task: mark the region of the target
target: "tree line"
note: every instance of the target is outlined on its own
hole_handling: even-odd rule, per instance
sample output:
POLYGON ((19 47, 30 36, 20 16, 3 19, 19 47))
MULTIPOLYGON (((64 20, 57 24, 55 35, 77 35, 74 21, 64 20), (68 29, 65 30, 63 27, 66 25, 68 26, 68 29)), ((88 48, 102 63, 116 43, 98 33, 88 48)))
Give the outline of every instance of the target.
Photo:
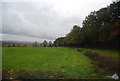
POLYGON ((44 40, 43 43, 38 44, 36 41, 33 45, 33 47, 53 47, 54 46, 52 42, 53 41, 46 42, 48 41, 44 40))
POLYGON ((51 42, 53 41, 47 41, 45 40, 41 43, 35 42, 27 43, 29 42, 24 43, 20 42, 22 43, 13 41, 10 42, 8 41, 5 41, 7 42, 3 41, 1 46, 4 47, 53 47, 55 45, 51 42))
POLYGON ((84 27, 77 26, 79 25, 74 25, 70 32, 64 37, 60 37, 55 40, 54 43, 55 46, 62 46, 79 47, 84 47, 101 48, 118 48, 118 43, 120 39, 119 36, 120 38, 120 1, 119 1, 111 3, 109 6, 108 6, 104 8, 99 9, 101 10, 91 12, 88 16, 86 16, 85 20, 83 20, 82 26, 84 27))

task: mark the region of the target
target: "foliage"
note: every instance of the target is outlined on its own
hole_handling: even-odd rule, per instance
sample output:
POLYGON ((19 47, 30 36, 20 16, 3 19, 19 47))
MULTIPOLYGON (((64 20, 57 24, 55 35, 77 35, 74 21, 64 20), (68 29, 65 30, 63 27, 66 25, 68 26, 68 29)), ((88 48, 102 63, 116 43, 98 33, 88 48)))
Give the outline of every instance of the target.
POLYGON ((54 45, 57 46, 66 46, 66 42, 65 37, 62 37, 58 38, 54 41, 54 45))
POLYGON ((65 72, 57 72, 53 70, 49 71, 41 71, 37 70, 39 71, 34 71, 25 69, 19 70, 16 74, 15 72, 15 76, 14 73, 11 72, 11 69, 3 69, 3 74, 2 79, 15 79, 19 80, 28 79, 33 79, 31 80, 36 79, 65 79, 69 77, 69 75, 65 72))
POLYGON ((2 69, 2 79, 13 79, 14 77, 13 73, 11 69, 2 69))
POLYGON ((36 42, 32 45, 35 47, 39 46, 38 45, 38 43, 36 42))
POLYGON ((16 45, 17 44, 13 43, 12 47, 15 47, 16 45))
MULTIPOLYGON (((118 75, 118 64, 119 66, 118 61, 119 63, 118 58, 116 59, 112 57, 103 55, 99 53, 92 51, 86 51, 84 54, 90 58, 97 67, 100 67, 98 68, 104 70, 104 73, 117 73, 118 75)), ((97 71, 97 70, 96 69, 96 71, 97 71)))
MULTIPOLYGON (((120 61, 119 62, 119 57, 115 57, 107 54, 105 54, 110 52, 106 50, 107 51, 103 50, 89 49, 78 48, 77 51, 82 52, 82 53, 90 58, 92 62, 92 64, 93 64, 97 67, 94 67, 95 72, 98 73, 102 73, 102 74, 106 73, 110 74, 108 73, 113 74, 115 73, 119 74, 118 69, 118 67, 120 67, 119 65, 120 61)), ((113 55, 117 53, 113 51, 110 51, 114 53, 113 55)))
POLYGON ((52 41, 49 41, 48 46, 51 47, 53 46, 52 41))
MULTIPOLYGON (((79 26, 75 25, 74 24, 73 29, 71 29, 70 33, 67 34, 62 41, 67 41, 63 43, 65 44, 61 44, 63 42, 57 42, 58 46, 60 44, 61 47, 61 45, 65 46, 63 45, 70 46, 74 46, 89 47, 93 47, 97 48, 95 47, 104 48, 114 48, 114 49, 118 48, 118 41, 120 41, 120 37, 119 39, 120 33, 120 15, 119 17, 120 13, 119 13, 120 11, 120 1, 116 2, 114 2, 108 6, 104 8, 99 9, 101 10, 91 12, 85 19, 82 24, 83 24, 83 26, 81 29, 79 26)), ((61 39, 59 38, 54 41, 60 41, 61 39)), ((56 42, 55 43, 56 45, 56 42)))
POLYGON ((42 44, 44 46, 42 47, 47 47, 48 45, 48 43, 45 39, 42 44))
POLYGON ((80 43, 79 40, 81 28, 79 26, 75 25, 74 25, 73 29, 70 31, 71 32, 67 34, 66 37, 66 41, 67 45, 72 46, 76 46, 80 43))

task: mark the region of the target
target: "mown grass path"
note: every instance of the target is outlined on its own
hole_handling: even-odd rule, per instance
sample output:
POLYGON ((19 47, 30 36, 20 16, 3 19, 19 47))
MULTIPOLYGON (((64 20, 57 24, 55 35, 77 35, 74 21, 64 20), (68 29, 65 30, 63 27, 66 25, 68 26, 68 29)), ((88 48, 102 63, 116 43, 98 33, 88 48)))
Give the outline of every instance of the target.
POLYGON ((63 47, 34 47, 36 48, 30 47, 5 47, 2 49, 3 59, 3 68, 11 69, 15 72, 20 71, 18 70, 25 69, 35 71, 37 70, 42 71, 47 71, 52 70, 58 72, 65 72, 70 75, 77 78, 91 77, 89 76, 95 75, 93 67, 90 60, 85 56, 83 54, 78 52, 74 49, 67 48, 63 47))

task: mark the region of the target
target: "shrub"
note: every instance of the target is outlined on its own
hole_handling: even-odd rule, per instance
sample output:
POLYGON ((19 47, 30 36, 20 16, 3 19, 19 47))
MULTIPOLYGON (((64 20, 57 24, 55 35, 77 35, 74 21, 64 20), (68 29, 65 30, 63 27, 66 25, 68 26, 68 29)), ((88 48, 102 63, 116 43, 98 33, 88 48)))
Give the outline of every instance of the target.
MULTIPOLYGON (((109 73, 118 73, 118 65, 119 67, 118 63, 119 63, 118 59, 116 59, 112 57, 103 55, 99 53, 92 51, 87 51, 83 54, 89 57, 93 62, 96 66, 97 67, 100 69, 104 69, 100 71, 102 72, 109 73), (104 71, 103 72, 103 70, 104 70, 104 71)), ((99 71, 101 70, 97 70, 95 71, 99 71)))
POLYGON ((84 52, 84 50, 80 48, 78 48, 77 51, 80 52, 84 52))
POLYGON ((36 71, 24 70, 25 69, 21 70, 18 72, 17 73, 15 77, 15 79, 53 79, 66 78, 68 75, 67 74, 63 72, 49 71, 36 71))
POLYGON ((10 69, 2 69, 2 79, 13 79, 14 77, 12 73, 12 70, 10 69))

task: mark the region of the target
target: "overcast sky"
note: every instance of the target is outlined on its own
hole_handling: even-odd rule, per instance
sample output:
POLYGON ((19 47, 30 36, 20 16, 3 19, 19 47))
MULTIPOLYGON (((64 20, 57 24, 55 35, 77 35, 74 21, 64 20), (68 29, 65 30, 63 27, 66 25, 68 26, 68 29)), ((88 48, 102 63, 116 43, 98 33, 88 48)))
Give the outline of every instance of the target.
MULTIPOLYGON (((53 41, 58 37, 65 36, 71 29, 74 25, 78 25, 82 27, 82 22, 85 18, 91 11, 98 10, 103 7, 105 7, 111 3, 112 3, 113 0, 40 0, 36 2, 29 0, 29 2, 24 0, 24 2, 19 0, 17 1, 13 0, 10 2, 11 0, 6 0, 2 2, 2 6, 1 6, 0 7, 0 11, 1 9, 2 8, 2 11, 0 13, 2 12, 2 16, 0 14, 0 18, 2 17, 2 20, 1 19, 0 22, 2 21, 2 25, 2 31, 0 31, 0 36, 2 36, 2 40, 9 40, 28 41, 36 41, 41 42, 44 40, 49 40, 53 41)), ((1 5, 1 3, 0 4, 1 5)))

